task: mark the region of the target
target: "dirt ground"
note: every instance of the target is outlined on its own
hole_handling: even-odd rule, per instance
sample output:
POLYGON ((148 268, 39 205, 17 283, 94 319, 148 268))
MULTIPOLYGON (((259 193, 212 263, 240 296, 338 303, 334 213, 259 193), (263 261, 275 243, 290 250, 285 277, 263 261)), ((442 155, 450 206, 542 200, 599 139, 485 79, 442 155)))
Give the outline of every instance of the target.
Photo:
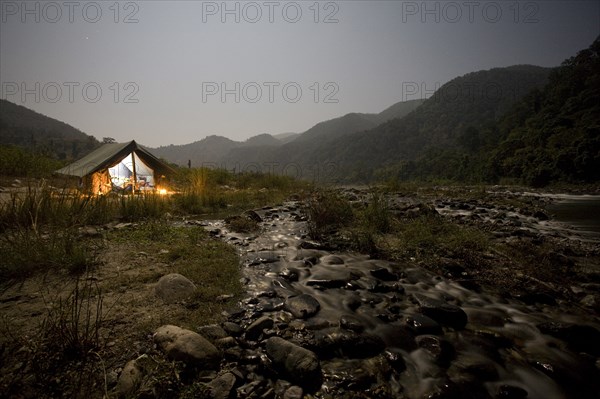
MULTIPOLYGON (((0 294, 0 390, 10 397, 38 397, 42 391, 49 397, 59 396, 78 397, 104 397, 116 382, 122 367, 130 360, 154 351, 152 333, 161 325, 172 324, 191 329, 223 320, 222 311, 236 302, 238 292, 220 291, 218 287, 204 292, 201 282, 196 281, 200 294, 187 301, 171 304, 164 303, 155 293, 155 286, 161 276, 179 271, 190 264, 190 257, 178 256, 177 240, 152 241, 139 238, 128 240, 129 235, 139 234, 140 226, 132 225, 117 231, 88 232, 98 247, 96 268, 78 279, 66 273, 39 275, 4 288, 0 294), (71 303, 76 286, 91 288, 90 295, 79 301, 81 328, 92 324, 92 332, 100 304, 102 318, 98 341, 91 354, 84 357, 90 362, 82 365, 82 361, 64 356, 52 359, 52 340, 68 339, 48 327, 56 324, 58 314, 65 313, 67 322, 71 320, 67 304, 71 303), (81 372, 88 367, 88 372, 81 372)), ((205 236, 198 245, 227 245, 205 236)), ((199 269, 203 267, 203 259, 193 259, 199 269)), ((232 251, 228 255, 230 260, 238 257, 232 251)), ((156 356, 157 365, 164 360, 156 356)), ((237 284, 237 278, 233 274, 232 278, 237 284)), ((82 298, 84 291, 79 291, 82 298)))

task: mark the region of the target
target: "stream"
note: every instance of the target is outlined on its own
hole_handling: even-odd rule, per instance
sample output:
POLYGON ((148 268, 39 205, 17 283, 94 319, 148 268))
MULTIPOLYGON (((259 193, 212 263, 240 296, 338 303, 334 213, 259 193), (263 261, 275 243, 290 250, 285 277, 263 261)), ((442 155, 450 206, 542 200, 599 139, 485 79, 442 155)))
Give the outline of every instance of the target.
MULTIPOLYGON (((238 397, 258 397, 276 389, 279 372, 265 355, 264 340, 277 336, 316 353, 320 363, 322 381, 294 380, 294 375, 285 378, 317 398, 530 398, 534 399, 593 398, 600 390, 600 325, 598 319, 576 305, 535 303, 531 305, 515 300, 500 298, 484 290, 472 290, 458 283, 433 274, 413 264, 398 264, 351 252, 329 250, 307 238, 307 223, 297 202, 288 202, 279 207, 256 210, 262 221, 260 234, 252 235, 229 232, 223 222, 215 221, 206 227, 210 232, 238 248, 242 261, 242 279, 248 295, 228 317, 245 329, 244 356, 234 356, 236 365, 249 364, 247 383, 238 389, 238 397)), ((593 211, 583 209, 571 214, 561 201, 550 210, 561 219, 597 234, 598 224, 585 224, 585 215, 593 211), (575 223, 579 215, 583 215, 582 223, 575 223)), ((589 202, 590 207, 600 204, 597 199, 589 202)))

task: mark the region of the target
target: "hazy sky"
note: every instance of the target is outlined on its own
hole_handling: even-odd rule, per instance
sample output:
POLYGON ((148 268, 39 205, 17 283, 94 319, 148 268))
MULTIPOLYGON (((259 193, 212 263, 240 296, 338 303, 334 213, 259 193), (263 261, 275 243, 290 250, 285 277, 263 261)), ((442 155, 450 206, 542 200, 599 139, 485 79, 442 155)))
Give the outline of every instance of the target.
POLYGON ((396 102, 430 95, 432 90, 453 78, 474 71, 518 64, 554 66, 591 44, 600 33, 600 1, 331 1, 259 1, 255 2, 165 1, 82 1, 0 1, 0 6, 0 97, 63 121, 99 138, 109 136, 121 141, 132 139, 151 146, 189 143, 215 133, 239 140, 261 133, 303 132, 318 122, 353 112, 378 112, 396 102))

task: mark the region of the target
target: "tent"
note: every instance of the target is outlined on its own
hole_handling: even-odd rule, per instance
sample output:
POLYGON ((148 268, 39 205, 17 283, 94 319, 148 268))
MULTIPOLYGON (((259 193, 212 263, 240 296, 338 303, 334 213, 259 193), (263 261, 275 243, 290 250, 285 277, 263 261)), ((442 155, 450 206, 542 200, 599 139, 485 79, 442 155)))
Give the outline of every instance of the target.
POLYGON ((104 194, 112 190, 137 191, 156 190, 161 179, 167 175, 174 173, 173 169, 153 155, 147 149, 132 141, 127 143, 108 143, 75 162, 54 172, 60 174, 79 177, 85 189, 95 194, 104 194))

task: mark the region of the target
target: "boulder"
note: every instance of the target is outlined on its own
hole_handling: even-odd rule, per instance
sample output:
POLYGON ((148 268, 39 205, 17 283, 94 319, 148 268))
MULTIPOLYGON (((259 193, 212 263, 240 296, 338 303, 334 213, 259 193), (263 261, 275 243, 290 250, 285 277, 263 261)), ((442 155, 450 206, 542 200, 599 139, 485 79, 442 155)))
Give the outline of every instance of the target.
POLYGON ((207 340, 197 333, 172 325, 165 325, 158 328, 154 335, 154 341, 157 345, 170 359, 184 362, 190 365, 211 369, 216 369, 220 362, 220 354, 216 347, 207 340))
POLYGON ((316 389, 320 386, 322 378, 320 364, 316 355, 311 351, 278 337, 271 337, 266 342, 266 350, 267 354, 279 372, 292 382, 304 388, 312 390, 316 389))
POLYGON ((194 294, 196 290, 196 286, 187 278, 180 274, 174 273, 163 276, 160 278, 155 288, 155 293, 166 303, 174 303, 186 300, 194 294))

